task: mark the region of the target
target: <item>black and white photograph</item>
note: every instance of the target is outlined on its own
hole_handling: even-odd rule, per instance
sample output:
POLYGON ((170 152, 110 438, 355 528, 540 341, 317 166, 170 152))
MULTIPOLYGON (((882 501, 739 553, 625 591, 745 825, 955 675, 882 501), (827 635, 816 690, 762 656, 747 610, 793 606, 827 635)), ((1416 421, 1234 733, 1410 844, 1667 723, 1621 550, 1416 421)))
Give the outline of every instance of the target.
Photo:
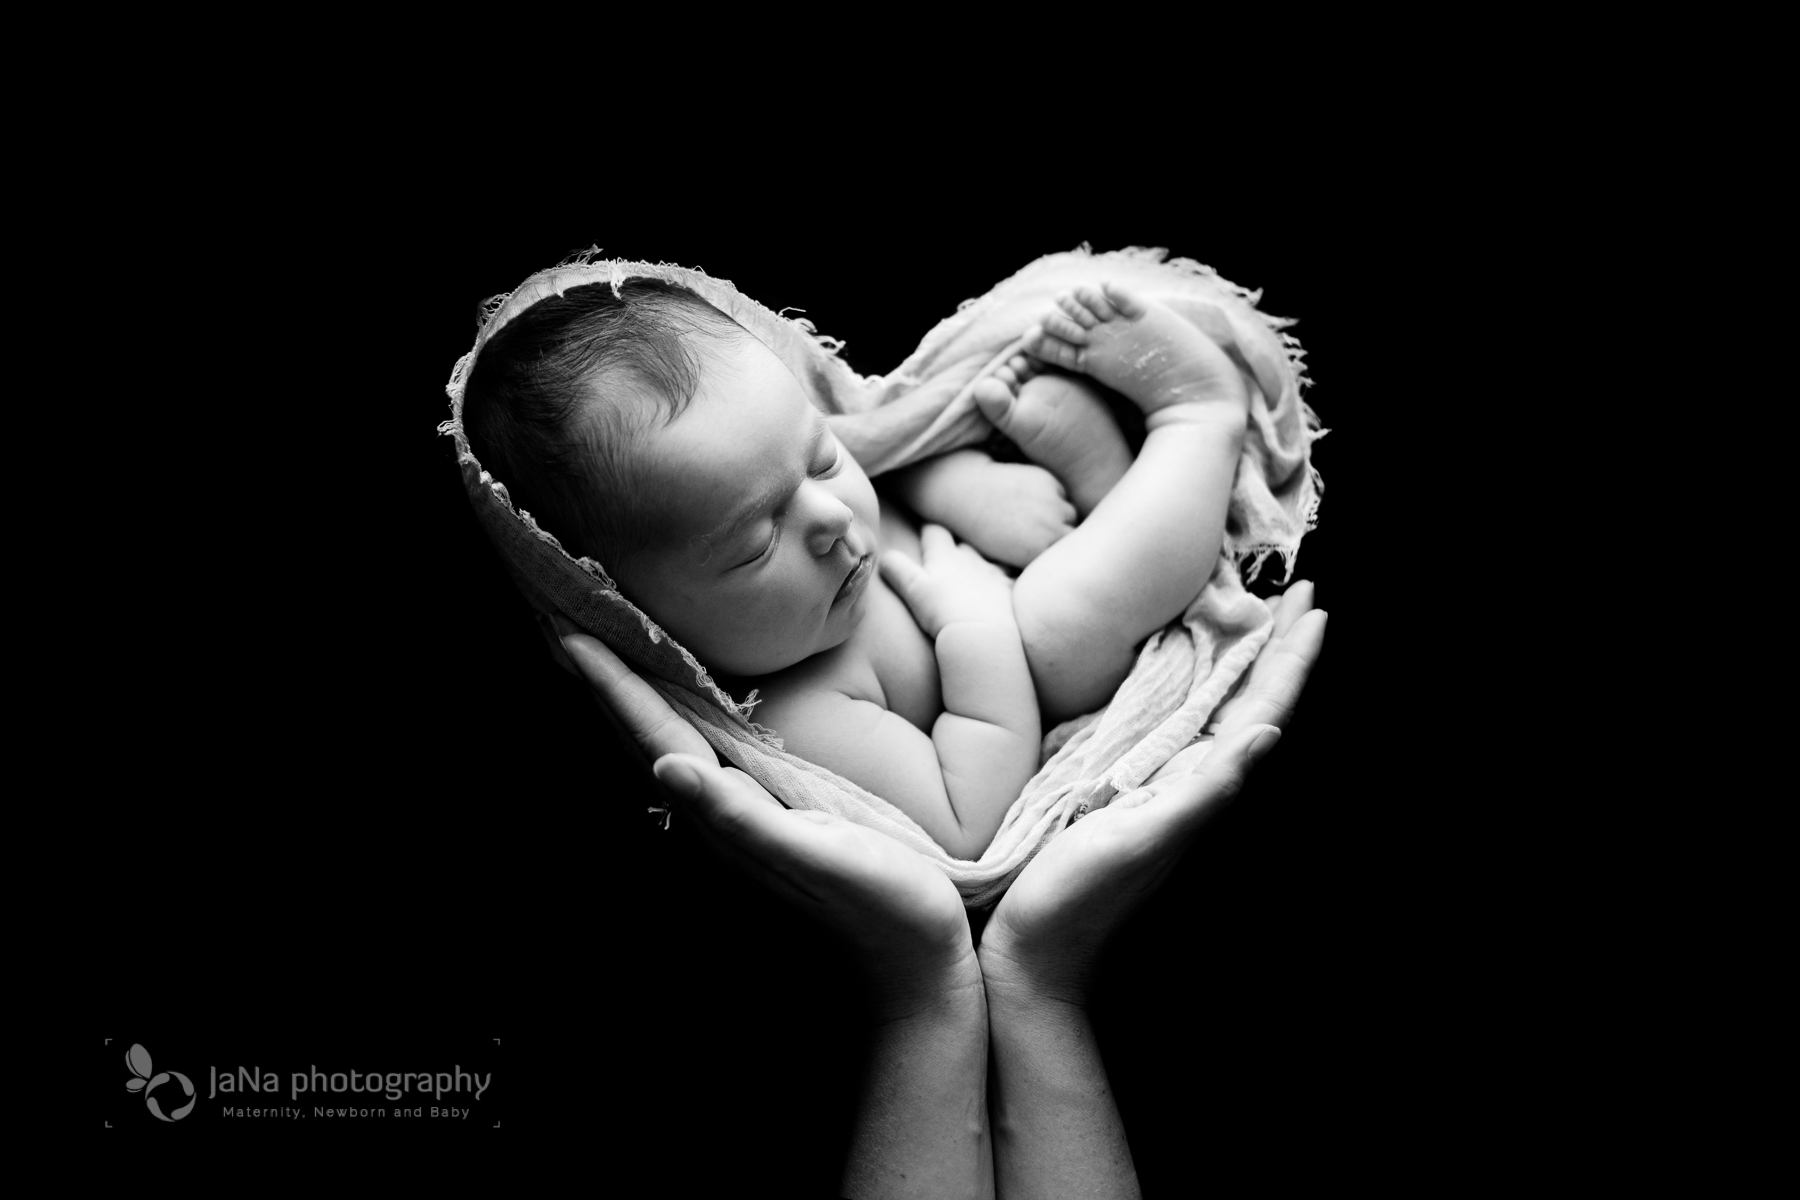
POLYGON ((1460 289, 1504 254, 1454 194, 1375 148, 1333 177, 1170 149, 1167 168, 974 161, 941 175, 890 152, 780 173, 746 159, 536 170, 469 159, 434 173, 403 145, 338 162, 323 148, 250 169, 178 211, 110 213, 109 229, 147 263, 164 316, 133 353, 144 393, 115 571, 154 588, 122 688, 138 771, 165 781, 109 829, 123 967, 149 981, 96 1006, 108 1138, 133 1154, 379 1154, 397 1169, 495 1171, 502 1195, 567 1189, 618 1196, 933 1197, 1181 1196, 1408 1178, 1462 1136, 1463 1098, 1498 1042, 1468 1025, 1470 815, 1486 804, 1492 773, 1429 731, 1477 717, 1434 679, 1482 651, 1450 531, 1479 500, 1453 354, 1492 355, 1460 289))

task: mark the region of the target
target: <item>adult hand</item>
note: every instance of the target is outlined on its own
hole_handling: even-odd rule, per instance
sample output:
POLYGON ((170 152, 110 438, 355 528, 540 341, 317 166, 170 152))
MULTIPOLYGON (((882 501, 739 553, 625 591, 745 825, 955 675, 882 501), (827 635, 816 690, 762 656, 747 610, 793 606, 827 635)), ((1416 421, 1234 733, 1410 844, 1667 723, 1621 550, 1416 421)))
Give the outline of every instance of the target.
POLYGON ((932 863, 878 832, 823 812, 787 809, 754 779, 736 768, 720 767, 707 741, 604 645, 557 617, 561 644, 576 668, 652 764, 655 777, 706 839, 753 877, 849 938, 871 975, 883 1019, 935 1001, 947 989, 980 983, 963 903, 954 885, 932 863))
POLYGON ((1155 782, 1140 796, 1120 797, 1058 834, 1029 864, 1001 900, 983 935, 980 958, 991 1000, 997 988, 1063 1004, 1084 1005, 1094 963, 1107 937, 1167 876, 1204 820, 1238 792, 1251 765, 1274 746, 1321 648, 1327 614, 1312 610, 1312 586, 1302 581, 1274 603, 1275 629, 1241 688, 1221 713, 1214 748, 1196 773, 1155 782))
POLYGON ((708 840, 757 879, 849 937, 873 983, 877 1022, 866 1079, 844 1165, 842 1193, 857 1196, 955 1198, 993 1196, 993 1169, 986 1122, 987 1026, 985 996, 963 905, 956 889, 934 864, 874 830, 820 812, 786 809, 745 772, 719 766, 705 739, 603 644, 559 619, 560 645, 605 706, 654 766, 654 775, 708 840))

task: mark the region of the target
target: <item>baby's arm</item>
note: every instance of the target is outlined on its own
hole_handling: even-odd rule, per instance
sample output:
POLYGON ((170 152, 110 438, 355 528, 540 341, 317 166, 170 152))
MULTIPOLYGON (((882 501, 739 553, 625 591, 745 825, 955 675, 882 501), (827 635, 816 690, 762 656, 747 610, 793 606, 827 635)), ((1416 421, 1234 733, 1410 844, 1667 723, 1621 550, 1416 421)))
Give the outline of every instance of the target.
POLYGON ((988 846, 1006 812, 1036 769, 1041 731, 1032 681, 1012 609, 1011 580, 967 546, 957 546, 944 528, 928 524, 922 532, 923 567, 891 550, 881 561, 882 572, 935 645, 943 707, 929 737, 899 714, 838 687, 819 686, 771 696, 768 710, 758 714, 780 733, 789 751, 850 779, 903 810, 953 856, 974 860, 988 846))
POLYGON ((1033 355, 1064 369, 1088 375, 1130 398, 1146 411, 1147 439, 1127 472, 1076 530, 1050 547, 1019 576, 1014 594, 1016 614, 1046 719, 1058 722, 1105 704, 1128 673, 1143 639, 1181 614, 1199 593, 1217 566, 1231 491, 1245 434, 1249 395, 1236 367, 1222 349, 1174 311, 1110 286, 1103 291, 1084 288, 1064 300, 1026 347, 1033 355))
POLYGON ((1078 516, 1058 478, 1043 467, 1027 463, 998 463, 980 450, 962 449, 933 457, 889 475, 896 495, 925 521, 941 524, 991 560, 1023 568, 1072 529, 1078 516))

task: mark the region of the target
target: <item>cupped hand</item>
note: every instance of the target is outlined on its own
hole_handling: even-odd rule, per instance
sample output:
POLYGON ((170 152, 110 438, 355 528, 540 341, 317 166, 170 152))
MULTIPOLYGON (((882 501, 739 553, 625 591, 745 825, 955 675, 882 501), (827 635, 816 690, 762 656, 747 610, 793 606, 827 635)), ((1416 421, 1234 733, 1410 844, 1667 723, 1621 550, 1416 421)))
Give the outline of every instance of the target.
POLYGON ((889 551, 879 560, 883 577, 907 605, 923 632, 933 637, 946 626, 963 622, 1014 625, 1010 578, 968 544, 958 544, 944 526, 927 523, 920 531, 923 566, 897 551, 889 551))
POLYGON ((654 766, 654 775, 709 842, 758 880, 848 938, 874 981, 879 1010, 890 1016, 928 1002, 948 988, 965 986, 979 977, 963 903, 954 885, 929 861, 878 832, 823 812, 787 809, 754 779, 738 769, 720 767, 707 741, 604 645, 557 617, 559 641, 575 667, 654 766))
POLYGON ((1072 1004, 1084 1004, 1097 955, 1112 932, 1167 877, 1204 821, 1239 791, 1252 764, 1274 746, 1322 646, 1326 614, 1311 610, 1312 586, 1296 583, 1274 606, 1276 627, 1228 711, 1222 711, 1214 748, 1195 773, 1158 781, 1134 795, 1092 812, 1057 835, 1030 862, 1000 901, 983 935, 979 958, 990 990, 1011 988, 1032 996, 1072 1004))

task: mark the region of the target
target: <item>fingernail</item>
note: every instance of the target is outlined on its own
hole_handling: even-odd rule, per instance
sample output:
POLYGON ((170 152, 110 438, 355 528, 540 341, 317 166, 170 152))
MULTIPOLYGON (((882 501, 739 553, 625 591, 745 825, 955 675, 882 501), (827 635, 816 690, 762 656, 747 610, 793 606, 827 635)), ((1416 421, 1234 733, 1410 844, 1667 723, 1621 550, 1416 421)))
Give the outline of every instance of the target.
POLYGON ((1248 760, 1253 764, 1258 761, 1274 748, 1281 737, 1281 731, 1277 728, 1271 726, 1264 729, 1251 744, 1247 751, 1248 760))
POLYGON ((670 755, 654 765, 653 772, 662 784, 681 798, 691 800, 700 794, 702 782, 698 773, 692 765, 670 755))

